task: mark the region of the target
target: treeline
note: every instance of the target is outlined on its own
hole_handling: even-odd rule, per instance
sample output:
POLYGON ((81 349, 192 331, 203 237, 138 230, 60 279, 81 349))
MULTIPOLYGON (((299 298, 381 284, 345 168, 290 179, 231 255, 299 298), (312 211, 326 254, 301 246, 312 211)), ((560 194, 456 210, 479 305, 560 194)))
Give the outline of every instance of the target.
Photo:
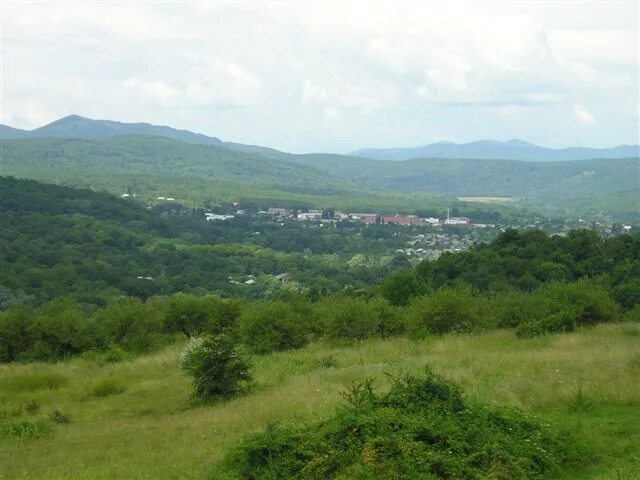
POLYGON ((514 328, 517 336, 528 337, 545 333, 568 332, 578 327, 621 320, 640 321, 640 305, 626 311, 612 298, 610 285, 601 278, 584 278, 574 282, 550 282, 531 292, 509 291, 498 295, 474 291, 468 287, 442 287, 428 294, 415 297, 405 306, 394 305, 373 291, 328 296, 314 302, 302 295, 291 296, 287 299, 249 303, 207 295, 176 294, 170 297, 154 297, 144 302, 131 298, 123 298, 103 308, 91 308, 66 299, 58 299, 36 309, 22 305, 0 314, 0 360, 5 362, 56 360, 89 352, 97 353, 105 359, 116 361, 128 356, 150 351, 175 340, 176 336, 196 337, 207 334, 227 334, 256 354, 299 348, 321 337, 333 341, 347 341, 403 335, 413 338, 450 332, 475 332, 496 328, 514 328))

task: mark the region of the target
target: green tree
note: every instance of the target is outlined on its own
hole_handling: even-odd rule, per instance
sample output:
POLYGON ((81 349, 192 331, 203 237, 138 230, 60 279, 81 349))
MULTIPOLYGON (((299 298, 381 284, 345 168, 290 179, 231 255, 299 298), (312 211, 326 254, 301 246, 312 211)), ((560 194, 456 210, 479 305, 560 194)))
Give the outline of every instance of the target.
POLYGON ((201 337, 191 339, 184 349, 181 355, 180 364, 182 371, 192 377, 194 389, 194 395, 199 399, 205 402, 212 402, 229 399, 246 390, 252 378, 249 365, 229 335, 221 334, 201 337))

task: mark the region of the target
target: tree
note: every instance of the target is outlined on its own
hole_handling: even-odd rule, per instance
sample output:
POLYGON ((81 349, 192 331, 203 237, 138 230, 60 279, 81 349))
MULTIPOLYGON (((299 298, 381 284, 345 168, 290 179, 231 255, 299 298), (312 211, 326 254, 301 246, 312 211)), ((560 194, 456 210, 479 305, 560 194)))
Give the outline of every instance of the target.
POLYGON ((182 371, 193 378, 194 395, 201 400, 208 403, 232 398, 247 389, 252 378, 249 365, 231 338, 224 334, 212 336, 206 336, 192 339, 186 346, 181 355, 180 364, 182 371))

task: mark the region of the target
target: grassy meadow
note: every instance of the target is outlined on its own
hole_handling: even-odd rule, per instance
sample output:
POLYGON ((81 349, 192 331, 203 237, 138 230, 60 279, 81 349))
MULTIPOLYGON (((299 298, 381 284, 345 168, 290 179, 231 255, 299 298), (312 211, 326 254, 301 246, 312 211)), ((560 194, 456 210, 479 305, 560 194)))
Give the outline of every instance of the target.
POLYGON ((0 478, 63 479, 181 479, 216 478, 216 464, 245 437, 275 423, 283 424, 311 422, 328 416, 342 401, 341 393, 348 384, 371 376, 381 388, 388 382, 385 373, 420 373, 427 363, 437 372, 461 384, 469 398, 491 404, 512 405, 574 432, 590 448, 592 462, 577 472, 567 472, 566 480, 640 479, 640 324, 624 323, 602 325, 568 334, 550 335, 525 340, 516 338, 512 331, 497 331, 475 335, 455 334, 415 341, 399 338, 346 344, 316 343, 300 350, 252 357, 256 386, 247 396, 212 406, 201 406, 192 402, 190 381, 177 368, 181 342, 156 353, 113 364, 89 356, 58 363, 10 364, 1 366, 0 421, 5 425, 25 419, 43 427, 40 438, 3 437, 0 449, 0 478), (57 411, 58 422, 52 421, 52 413, 57 411))

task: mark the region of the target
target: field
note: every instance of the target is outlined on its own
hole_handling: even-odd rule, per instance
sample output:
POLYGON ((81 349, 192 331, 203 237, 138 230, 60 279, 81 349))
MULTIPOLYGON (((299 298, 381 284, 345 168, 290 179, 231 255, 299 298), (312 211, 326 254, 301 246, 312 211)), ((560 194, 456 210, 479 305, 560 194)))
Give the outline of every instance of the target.
POLYGON ((302 423, 326 417, 342 400, 340 392, 350 383, 370 376, 381 386, 386 382, 385 372, 420 372, 426 363, 450 379, 460 382, 469 396, 485 402, 512 405, 575 432, 591 448, 593 462, 577 472, 568 472, 566 480, 640 479, 640 324, 609 324, 572 333, 520 340, 510 331, 499 331, 477 335, 451 335, 415 341, 400 338, 347 344, 316 343, 298 351, 253 357, 257 387, 247 396, 213 406, 198 406, 191 401, 189 380, 178 371, 179 343, 157 353, 118 363, 106 363, 87 357, 54 364, 2 365, 1 369, 0 416, 5 423, 21 418, 46 419, 56 410, 69 418, 68 424, 53 424, 53 432, 36 439, 2 439, 0 462, 1 478, 64 479, 164 478, 181 479, 216 478, 216 463, 246 435, 260 431, 272 423, 302 423))

